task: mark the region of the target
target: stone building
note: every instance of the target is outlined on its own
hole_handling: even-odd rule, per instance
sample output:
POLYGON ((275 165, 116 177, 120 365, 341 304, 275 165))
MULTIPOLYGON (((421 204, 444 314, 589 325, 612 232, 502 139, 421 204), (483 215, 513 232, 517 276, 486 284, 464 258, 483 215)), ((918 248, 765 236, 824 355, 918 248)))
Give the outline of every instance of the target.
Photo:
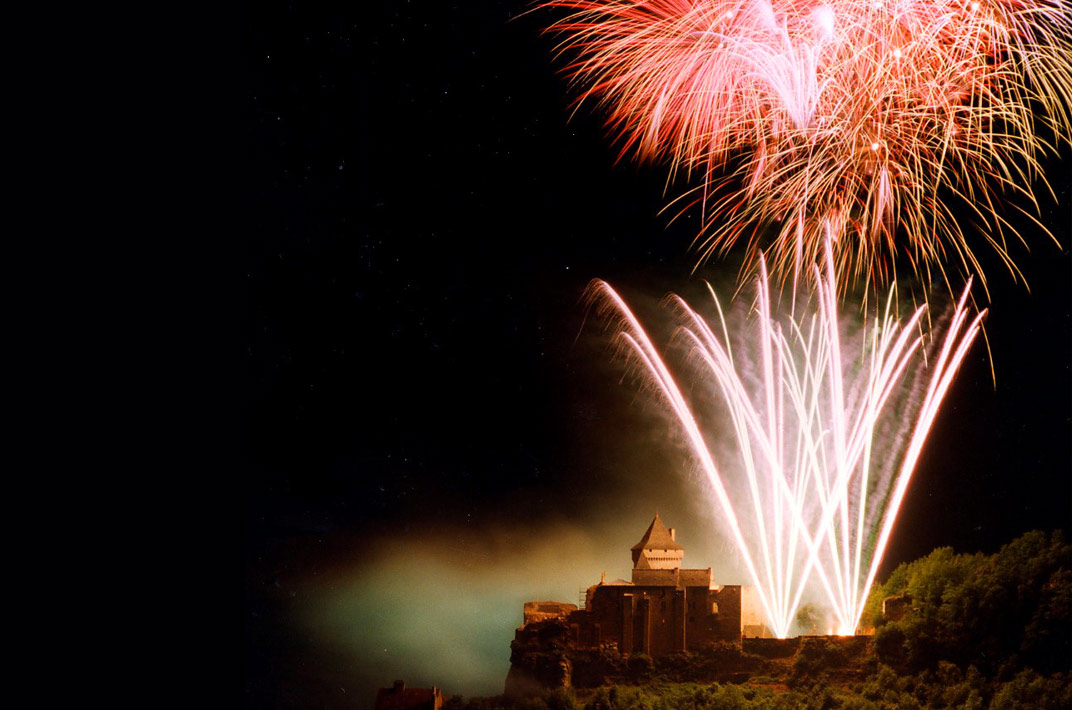
MULTIPOLYGON (((699 648, 720 641, 740 642, 742 635, 742 587, 738 585, 716 585, 710 569, 682 569, 684 550, 677 542, 674 529, 666 527, 657 513, 640 541, 631 548, 633 567, 630 581, 618 580, 608 582, 604 579, 587 589, 584 609, 570 610, 561 605, 559 614, 540 615, 544 619, 555 616, 568 626, 571 643, 578 648, 592 648, 614 643, 621 653, 642 653, 652 656, 699 648)), ((535 619, 534 608, 526 604, 526 620, 535 619)), ((548 613, 555 609, 545 602, 540 604, 548 613)), ((518 639, 524 634, 524 625, 518 631, 518 639)))
POLYGON ((431 688, 407 688, 403 680, 396 680, 392 688, 380 688, 375 699, 374 710, 441 710, 443 701, 441 690, 435 686, 431 688))
POLYGON ((560 602, 526 602, 524 605, 523 620, 523 626, 533 623, 550 619, 563 619, 569 616, 570 613, 577 610, 577 606, 573 604, 560 602))
POLYGON ((905 594, 892 596, 885 598, 882 603, 882 616, 887 621, 898 621, 906 617, 913 611, 912 607, 913 599, 911 595, 905 594))

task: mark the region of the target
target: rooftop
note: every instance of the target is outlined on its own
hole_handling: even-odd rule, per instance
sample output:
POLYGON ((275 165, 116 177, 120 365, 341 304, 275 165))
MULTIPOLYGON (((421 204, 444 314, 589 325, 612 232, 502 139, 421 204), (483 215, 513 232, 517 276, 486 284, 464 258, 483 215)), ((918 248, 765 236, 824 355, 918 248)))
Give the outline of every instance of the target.
POLYGON ((683 548, 675 542, 670 533, 659 516, 657 512, 655 517, 640 541, 630 549, 634 551, 649 549, 670 550, 683 550, 683 548))

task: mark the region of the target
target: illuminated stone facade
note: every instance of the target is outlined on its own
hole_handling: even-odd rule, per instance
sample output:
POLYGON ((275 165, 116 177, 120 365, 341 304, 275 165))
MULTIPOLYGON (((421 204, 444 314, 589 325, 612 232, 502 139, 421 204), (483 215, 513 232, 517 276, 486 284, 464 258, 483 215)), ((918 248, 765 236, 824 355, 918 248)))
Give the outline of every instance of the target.
MULTIPOLYGON (((557 617, 569 627, 572 645, 579 648, 591 648, 614 643, 622 654, 643 653, 652 656, 699 648, 717 642, 740 642, 742 635, 742 587, 738 585, 715 585, 711 569, 685 569, 681 567, 684 551, 676 542, 674 529, 667 529, 657 514, 640 541, 631 548, 633 563, 631 580, 603 581, 587 589, 584 610, 563 610, 557 617)), ((531 609, 526 605, 526 621, 530 618, 531 609)), ((519 639, 525 631, 524 626, 518 632, 519 639)))

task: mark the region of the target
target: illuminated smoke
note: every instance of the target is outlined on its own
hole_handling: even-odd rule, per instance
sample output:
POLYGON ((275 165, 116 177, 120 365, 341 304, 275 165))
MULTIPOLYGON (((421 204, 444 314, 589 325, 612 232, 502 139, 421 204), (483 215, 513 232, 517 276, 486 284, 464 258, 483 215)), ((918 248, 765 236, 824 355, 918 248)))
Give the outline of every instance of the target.
POLYGON ((979 331, 985 310, 971 318, 967 306, 969 283, 944 326, 944 334, 926 333, 926 305, 900 321, 894 313, 895 296, 891 289, 884 308, 853 333, 850 318, 839 317, 833 251, 828 237, 824 268, 813 269, 813 297, 795 304, 795 313, 779 317, 772 306, 766 271, 761 261, 751 331, 746 338, 732 338, 717 297, 718 320, 710 323, 678 296, 669 299, 679 318, 678 336, 687 345, 696 371, 674 373, 625 302, 605 281, 592 282, 592 293, 598 304, 620 322, 619 338, 682 428, 690 450, 712 487, 717 516, 726 523, 775 635, 786 637, 808 585, 819 587, 837 618, 839 634, 855 631, 921 449, 955 373, 979 331), (717 430, 732 429, 732 446, 715 445, 717 430))

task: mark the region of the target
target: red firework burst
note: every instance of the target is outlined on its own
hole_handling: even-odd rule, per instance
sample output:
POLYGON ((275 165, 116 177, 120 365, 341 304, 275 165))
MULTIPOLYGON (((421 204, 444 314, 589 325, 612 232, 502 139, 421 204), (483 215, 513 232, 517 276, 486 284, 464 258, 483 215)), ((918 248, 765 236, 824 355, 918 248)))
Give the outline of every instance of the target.
POLYGON ((668 162, 671 174, 697 175, 700 184, 674 201, 683 208, 696 203, 703 205, 702 259, 747 241, 752 265, 761 253, 784 278, 820 261, 824 224, 835 224, 837 270, 842 281, 889 282, 897 255, 905 256, 919 275, 945 274, 948 265, 983 276, 969 239, 946 202, 958 195, 983 225, 983 236, 1017 274, 1008 250, 1008 237, 1019 238, 1000 214, 992 190, 1032 195, 1030 184, 1039 177, 1039 155, 1072 135, 1072 47, 1067 0, 640 0, 549 0, 548 6, 572 11, 551 28, 565 36, 560 48, 570 59, 566 70, 579 87, 579 100, 597 102, 627 156, 668 162))

